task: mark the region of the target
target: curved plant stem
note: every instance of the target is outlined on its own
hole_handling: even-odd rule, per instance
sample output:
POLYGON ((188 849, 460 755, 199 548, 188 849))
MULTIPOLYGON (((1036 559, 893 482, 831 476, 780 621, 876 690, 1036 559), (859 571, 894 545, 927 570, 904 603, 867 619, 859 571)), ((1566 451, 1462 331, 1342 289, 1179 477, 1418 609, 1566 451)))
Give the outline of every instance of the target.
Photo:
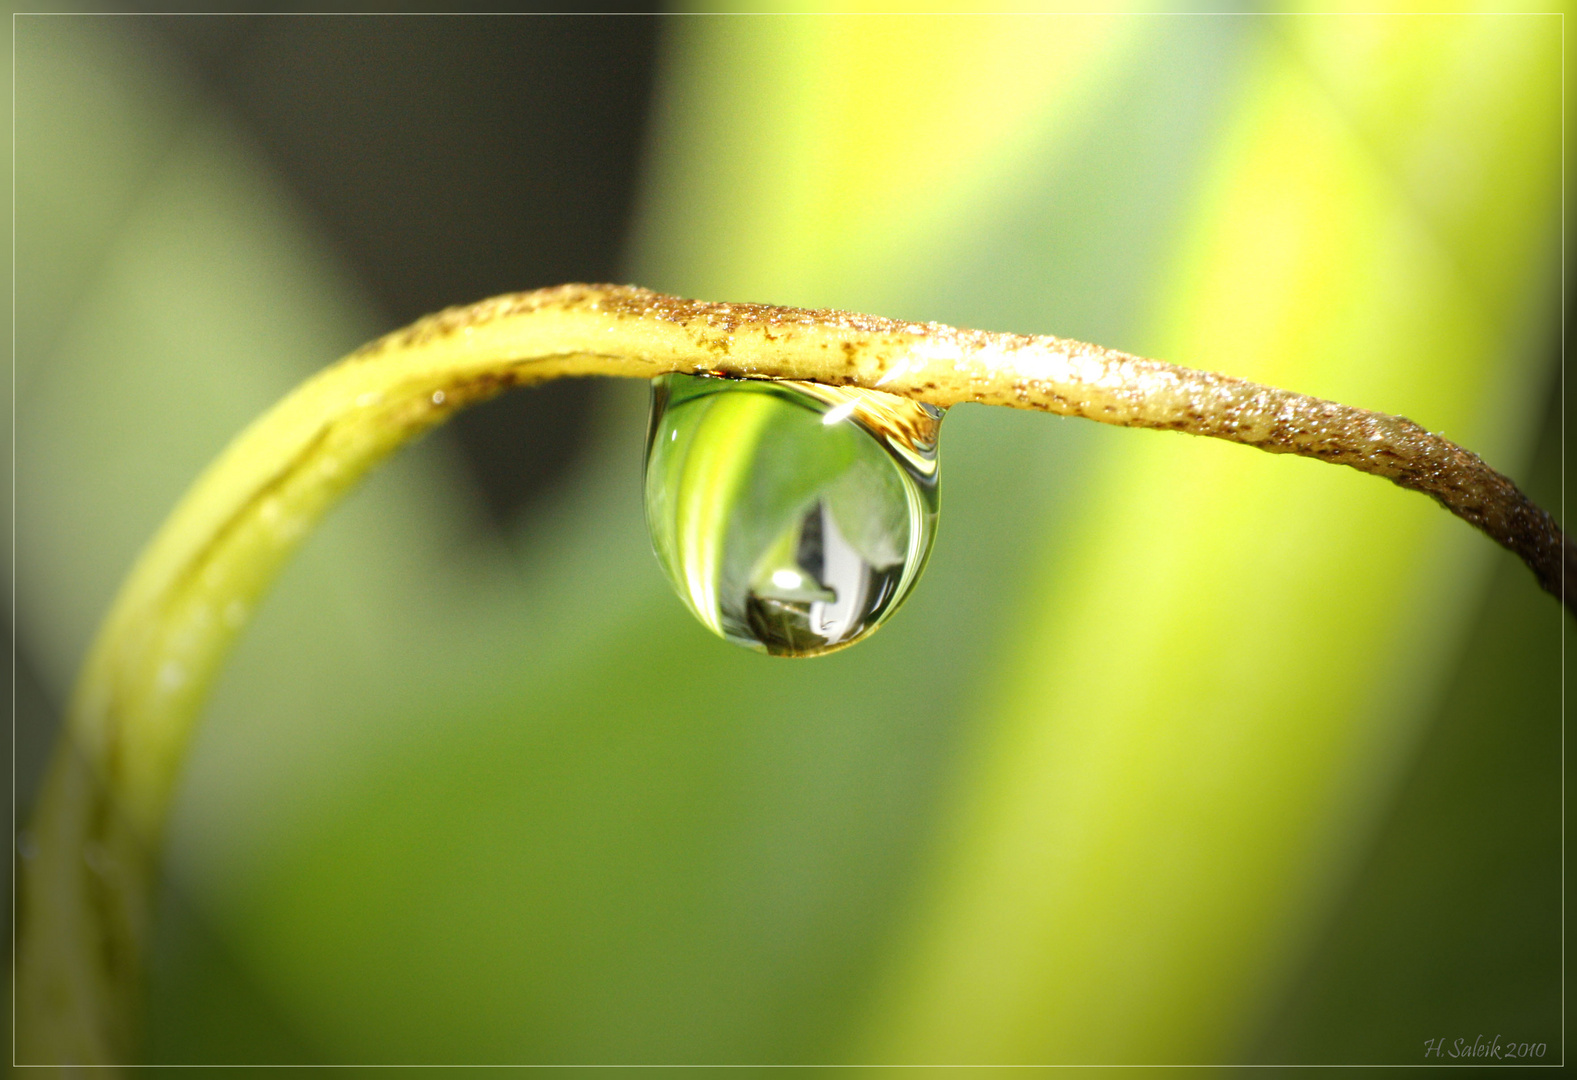
POLYGON ((154 859, 174 784, 207 688, 233 639, 280 565, 320 515, 366 471, 401 444, 461 408, 511 387, 567 376, 600 375, 648 378, 669 371, 802 380, 883 390, 944 407, 970 401, 1081 416, 1121 425, 1179 430, 1342 463, 1427 494, 1525 559, 1545 588, 1557 594, 1575 551, 1549 516, 1475 456, 1407 420, 1062 339, 988 333, 839 312, 686 301, 631 287, 570 285, 449 309, 371 344, 310 380, 245 431, 200 478, 142 554, 99 631, 71 701, 65 731, 21 850, 17 1054, 19 1063, 113 1064, 133 1061, 142 963, 147 952, 154 859))

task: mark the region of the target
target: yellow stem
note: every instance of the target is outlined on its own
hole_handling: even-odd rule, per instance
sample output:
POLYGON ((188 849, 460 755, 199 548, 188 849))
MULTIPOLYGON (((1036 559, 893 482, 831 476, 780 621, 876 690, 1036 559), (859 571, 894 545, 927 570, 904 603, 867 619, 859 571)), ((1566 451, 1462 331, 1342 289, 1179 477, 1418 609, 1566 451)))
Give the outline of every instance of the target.
POLYGON ((142 554, 101 627, 71 699, 63 735, 21 849, 18 963, 18 1063, 116 1066, 135 1060, 138 994, 148 942, 155 859, 171 794, 205 694, 229 647, 286 557, 332 503, 385 455, 457 410, 509 388, 567 376, 650 377, 672 371, 808 381, 886 391, 945 407, 968 401, 1050 411, 1124 425, 1174 429, 1347 464, 1428 493, 1526 559, 1553 592, 1573 550, 1550 519, 1479 459, 1408 421, 1057 338, 988 333, 846 313, 685 301, 631 287, 569 285, 447 310, 370 344, 307 382, 250 427, 204 472, 142 554))

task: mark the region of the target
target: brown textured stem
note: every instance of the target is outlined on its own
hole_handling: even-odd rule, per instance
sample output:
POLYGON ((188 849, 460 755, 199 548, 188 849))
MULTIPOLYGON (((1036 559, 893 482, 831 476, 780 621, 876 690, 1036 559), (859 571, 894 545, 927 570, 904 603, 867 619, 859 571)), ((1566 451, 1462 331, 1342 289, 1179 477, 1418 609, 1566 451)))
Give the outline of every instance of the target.
POLYGON ((978 331, 836 311, 691 301, 632 287, 569 285, 444 311, 368 348, 375 350, 448 336, 529 312, 555 308, 610 320, 610 334, 638 323, 649 342, 649 359, 667 370, 701 370, 741 377, 792 378, 885 390, 944 407, 967 401, 1036 409, 1118 425, 1173 430, 1239 442, 1272 453, 1291 453, 1349 466, 1426 494, 1524 560, 1541 586, 1577 614, 1577 600, 1563 594, 1563 583, 1577 566, 1577 550, 1549 514, 1478 457, 1410 420, 1213 373, 1157 362, 1069 339, 978 331))

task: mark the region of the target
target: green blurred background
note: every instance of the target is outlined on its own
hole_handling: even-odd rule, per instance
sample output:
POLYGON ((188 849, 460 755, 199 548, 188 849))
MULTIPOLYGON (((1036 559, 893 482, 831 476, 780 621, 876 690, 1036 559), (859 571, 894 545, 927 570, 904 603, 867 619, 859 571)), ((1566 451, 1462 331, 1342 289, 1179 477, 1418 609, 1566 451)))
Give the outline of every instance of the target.
MULTIPOLYGON (((929 570, 904 610, 867 644, 814 662, 765 659, 714 640, 668 590, 646 541, 640 499, 643 385, 579 383, 513 394, 401 454, 335 512, 289 567, 219 681, 168 834, 145 1050, 150 1063, 1424 1063, 1425 1039, 1532 1042, 1561 1061, 1562 612, 1517 561, 1423 498, 1349 471, 1201 440, 998 409, 959 407, 944 424, 942 526, 929 570)), ((75 668, 119 578, 182 490, 231 435, 318 366, 428 309, 563 280, 617 278, 684 295, 841 308, 1084 340, 1409 416, 1478 451, 1553 509, 1561 503, 1561 16, 1240 16, 511 18, 18 16, 15 22, 15 799, 25 813, 75 668)))

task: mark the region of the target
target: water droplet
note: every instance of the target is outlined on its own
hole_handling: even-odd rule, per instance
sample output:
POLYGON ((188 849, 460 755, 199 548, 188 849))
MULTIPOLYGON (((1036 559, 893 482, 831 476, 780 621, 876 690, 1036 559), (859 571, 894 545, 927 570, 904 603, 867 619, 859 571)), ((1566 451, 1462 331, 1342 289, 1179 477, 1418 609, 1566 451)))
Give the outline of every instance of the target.
POLYGON ((929 554, 937 521, 937 438, 942 412, 936 408, 883 392, 806 383, 730 379, 670 374, 654 379, 645 479, 647 521, 658 559, 683 600, 704 624, 729 641, 780 656, 813 656, 848 645, 871 633, 899 606, 917 579, 929 554))

